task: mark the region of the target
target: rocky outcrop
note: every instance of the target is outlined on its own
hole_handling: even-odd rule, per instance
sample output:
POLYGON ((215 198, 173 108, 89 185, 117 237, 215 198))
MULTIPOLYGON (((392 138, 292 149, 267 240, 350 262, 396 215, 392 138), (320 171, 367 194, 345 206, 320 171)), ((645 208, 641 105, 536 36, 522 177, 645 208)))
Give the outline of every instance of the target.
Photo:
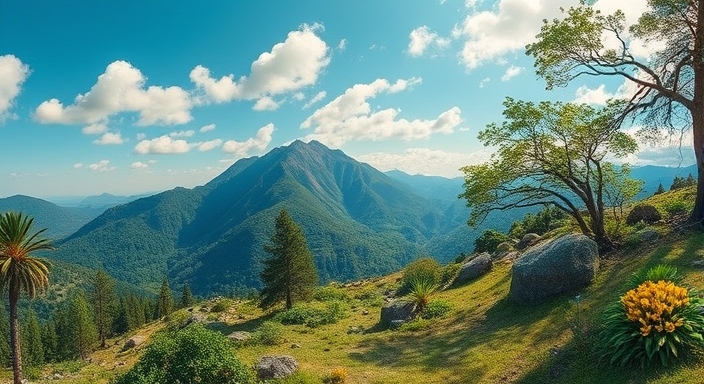
POLYGON ((384 327, 390 327, 393 322, 403 321, 403 322, 412 320, 415 316, 415 306, 413 303, 401 301, 393 301, 393 302, 386 304, 381 310, 380 324, 384 327))
POLYGON ((295 358, 289 355, 267 355, 261 357, 255 365, 255 369, 259 380, 282 379, 294 373, 298 368, 298 364, 295 358))
POLYGON ((456 285, 462 284, 479 277, 490 271, 492 267, 492 257, 487 253, 485 252, 480 254, 462 266, 460 271, 453 284, 456 285))
POLYGON ((521 239, 515 246, 516 249, 524 249, 536 243, 541 239, 540 235, 533 233, 528 233, 521 238, 521 239))
POLYGON ((599 264, 598 249, 597 243, 582 234, 570 234, 534 248, 530 249, 514 263, 512 270, 512 277, 509 295, 512 300, 519 303, 532 303, 542 301, 552 296, 579 289, 591 283, 598 269, 599 264))

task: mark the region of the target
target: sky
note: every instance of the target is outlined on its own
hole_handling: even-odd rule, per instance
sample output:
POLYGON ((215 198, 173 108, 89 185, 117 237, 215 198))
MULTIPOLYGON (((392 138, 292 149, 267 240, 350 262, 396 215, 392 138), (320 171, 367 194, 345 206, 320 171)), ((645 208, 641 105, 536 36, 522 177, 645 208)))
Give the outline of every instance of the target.
MULTIPOLYGON (((383 171, 397 169, 413 174, 461 177, 460 166, 487 162, 493 151, 480 143, 476 135, 490 123, 500 122, 504 98, 590 103, 598 106, 630 89, 621 79, 579 78, 566 87, 546 92, 544 81, 536 76, 532 59, 525 54, 525 45, 534 41, 543 20, 560 17, 560 8, 576 4, 576 0, 395 0, 205 1, 37 1, 0 1, 0 198, 20 194, 44 198, 101 194, 132 195, 205 184, 240 158, 258 156, 295 140, 317 140, 383 171)), ((679 136, 640 146, 640 151, 626 160, 633 165, 685 166, 694 163, 690 133, 685 133, 680 147, 679 136)), ((634 22, 645 7, 645 0, 598 0, 594 6, 609 12, 626 5, 627 22, 634 22)))

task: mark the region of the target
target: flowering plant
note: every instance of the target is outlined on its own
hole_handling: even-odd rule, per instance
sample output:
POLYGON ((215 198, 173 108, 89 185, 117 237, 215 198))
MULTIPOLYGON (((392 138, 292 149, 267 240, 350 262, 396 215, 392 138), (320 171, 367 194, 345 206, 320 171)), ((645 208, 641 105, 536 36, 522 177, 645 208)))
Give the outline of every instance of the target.
POLYGON ((606 309, 604 327, 602 335, 606 354, 612 364, 624 365, 636 361, 643 365, 652 363, 657 355, 659 363, 665 366, 678 357, 682 350, 691 347, 704 347, 704 316, 701 311, 704 302, 695 291, 682 285, 674 267, 666 266, 657 266, 644 273, 634 275, 630 282, 631 288, 616 302, 606 309))

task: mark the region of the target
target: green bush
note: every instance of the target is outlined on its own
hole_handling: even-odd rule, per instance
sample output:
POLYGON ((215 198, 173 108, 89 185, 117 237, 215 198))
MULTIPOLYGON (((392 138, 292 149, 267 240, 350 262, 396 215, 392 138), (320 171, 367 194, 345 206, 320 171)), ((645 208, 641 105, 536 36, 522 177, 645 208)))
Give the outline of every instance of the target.
POLYGON ((603 353, 610 363, 623 366, 632 363, 638 363, 642 366, 655 363, 666 367, 688 349, 694 347, 704 348, 704 315, 699 311, 704 302, 693 289, 689 289, 679 284, 681 280, 675 268, 670 266, 658 266, 646 271, 634 274, 629 283, 630 289, 617 301, 608 307, 604 313, 604 327, 601 334, 603 353))
POLYGON ((442 270, 442 275, 440 285, 444 287, 453 282, 455 278, 459 275, 460 271, 461 271, 462 265, 457 263, 453 263, 445 266, 442 270))
POLYGON ((253 336, 254 341, 259 344, 271 346, 281 344, 283 341, 283 331, 280 324, 270 321, 264 321, 255 332, 253 336))
POLYGON ((426 319, 440 318, 445 316, 451 311, 452 307, 451 303, 445 300, 433 300, 435 301, 430 301, 420 314, 421 318, 426 319))
POLYGON ((411 286, 414 281, 428 281, 436 285, 441 283, 443 271, 441 265, 436 260, 429 257, 425 257, 416 260, 404 268, 403 275, 400 288, 398 290, 398 295, 404 295, 410 292, 411 286))
POLYGON ((372 307, 378 306, 382 306, 384 302, 383 296, 376 289, 372 288, 365 288, 355 295, 354 298, 361 301, 364 305, 372 307))
POLYGON ((666 201, 663 205, 664 210, 669 214, 667 215, 674 216, 680 214, 686 213, 690 210, 689 204, 681 200, 677 199, 675 200, 670 200, 666 201))
POLYGON ((626 219, 626 223, 629 225, 633 225, 642 221, 643 223, 651 224, 663 219, 657 208, 651 205, 647 204, 640 204, 633 207, 629 213, 626 219))
POLYGON ((327 324, 333 324, 348 316, 349 309, 345 302, 334 300, 327 303, 325 308, 319 308, 306 305, 298 305, 291 308, 280 313, 276 316, 276 320, 286 325, 305 325, 312 328, 327 324))
POLYGON ((479 253, 480 252, 493 252, 499 244, 510 240, 509 236, 501 232, 495 230, 489 229, 484 232, 484 233, 474 240, 475 247, 474 251, 479 253))
POLYGON ((237 358, 226 337, 219 333, 208 330, 197 324, 193 324, 177 332, 168 332, 159 334, 156 338, 146 349, 143 355, 131 370, 116 379, 115 384, 162 384, 171 383, 192 384, 199 383, 220 384, 251 383, 255 382, 254 372, 237 358))
POLYGON ((231 299, 223 298, 221 298, 216 301, 214 305, 212 306, 211 311, 212 312, 218 313, 226 311, 231 307, 233 303, 231 299))
POLYGON ((331 301, 335 300, 349 302, 351 299, 349 295, 346 290, 333 286, 330 285, 326 286, 317 288, 313 295, 313 298, 318 301, 331 301))
POLYGON ((413 303, 417 312, 422 312, 430 302, 431 297, 438 291, 439 287, 438 283, 429 278, 417 277, 410 282, 410 290, 404 299, 409 302, 413 303))

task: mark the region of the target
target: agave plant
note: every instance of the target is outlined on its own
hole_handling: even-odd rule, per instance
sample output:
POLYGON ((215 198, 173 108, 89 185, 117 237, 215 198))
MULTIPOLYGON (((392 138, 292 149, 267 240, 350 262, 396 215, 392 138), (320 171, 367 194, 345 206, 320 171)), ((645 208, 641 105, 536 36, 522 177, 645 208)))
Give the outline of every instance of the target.
POLYGON ((416 313, 419 313, 423 311, 430 301, 431 297, 439 290, 439 285, 435 280, 430 278, 416 277, 409 281, 409 286, 410 290, 406 296, 405 300, 414 304, 416 313))

